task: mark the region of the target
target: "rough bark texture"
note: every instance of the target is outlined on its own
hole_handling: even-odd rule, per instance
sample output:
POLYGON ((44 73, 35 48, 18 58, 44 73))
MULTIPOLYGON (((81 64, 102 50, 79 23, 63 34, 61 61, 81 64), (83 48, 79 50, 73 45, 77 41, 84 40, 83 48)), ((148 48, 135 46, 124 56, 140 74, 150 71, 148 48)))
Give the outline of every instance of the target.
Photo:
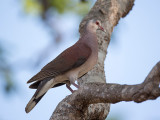
POLYGON ((106 84, 104 69, 104 61, 107 53, 107 49, 110 41, 111 34, 115 25, 116 25, 121 17, 125 17, 129 12, 131 10, 135 0, 97 0, 97 1, 86 17, 82 20, 79 31, 82 36, 85 23, 89 20, 94 18, 99 19, 102 23, 102 25, 106 31, 106 33, 99 31, 97 31, 99 46, 98 59, 98 63, 93 69, 80 79, 79 79, 78 83, 81 87, 73 94, 67 97, 59 103, 52 115, 50 120, 87 120, 104 120, 107 116, 109 112, 110 106, 108 103, 116 103, 122 101, 130 101, 141 102, 148 99, 154 99, 160 96, 160 90, 159 86, 160 78, 160 62, 155 66, 146 79, 142 84, 136 85, 126 85, 110 84, 106 84))
MULTIPOLYGON (((146 78, 143 83, 135 85, 122 85, 116 84, 98 83, 89 83, 85 84, 78 89, 78 91, 74 92, 72 95, 68 96, 61 102, 59 104, 53 114, 51 118, 51 120, 55 120, 59 119, 60 120, 64 119, 69 120, 80 120, 91 119, 87 116, 86 116, 86 111, 91 108, 87 108, 91 105, 89 104, 106 103, 116 103, 122 101, 134 101, 138 103, 148 100, 153 99, 155 99, 160 96, 160 62, 158 62, 153 68, 146 78)), ((101 119, 102 118, 93 115, 93 117, 97 120, 101 119)), ((101 112, 97 111, 95 111, 99 113, 101 112)), ((98 106, 102 107, 101 105, 98 106)), ((87 113, 87 114, 91 114, 89 113, 87 113)), ((105 108, 104 111, 105 113, 105 108)))
MULTIPOLYGON (((80 120, 91 119, 86 116, 86 112, 90 104, 105 103, 116 103, 122 101, 134 101, 138 103, 148 100, 153 99, 155 99, 160 96, 160 62, 158 62, 153 68, 146 78, 143 83, 135 85, 121 85, 117 84, 97 83, 88 83, 80 87, 78 91, 74 92, 72 95, 68 96, 62 101, 61 101, 52 115, 51 120, 55 120, 59 119, 60 120, 64 119, 69 120, 80 120)), ((99 117, 97 117, 96 120, 99 120, 99 117)), ((102 107, 101 104, 100 107, 102 107)))

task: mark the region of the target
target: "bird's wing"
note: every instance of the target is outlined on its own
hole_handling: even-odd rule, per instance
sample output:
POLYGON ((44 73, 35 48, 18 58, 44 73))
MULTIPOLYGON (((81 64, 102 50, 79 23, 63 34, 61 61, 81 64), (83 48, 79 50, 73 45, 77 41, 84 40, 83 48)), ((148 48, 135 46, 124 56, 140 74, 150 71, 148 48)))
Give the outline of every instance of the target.
MULTIPOLYGON (((42 81, 38 81, 33 83, 28 87, 32 89, 37 89, 41 82, 42 81)), ((63 82, 55 84, 52 88, 58 87, 63 85, 66 84, 66 81, 63 82)))
POLYGON ((77 43, 64 51, 58 56, 53 60, 41 69, 41 71, 31 78, 27 83, 29 83, 35 81, 40 81, 46 78, 52 77, 50 78, 52 78, 64 73, 74 68, 76 68, 83 64, 88 58, 90 56, 91 52, 91 50, 86 44, 82 43, 78 42, 80 43, 77 43))

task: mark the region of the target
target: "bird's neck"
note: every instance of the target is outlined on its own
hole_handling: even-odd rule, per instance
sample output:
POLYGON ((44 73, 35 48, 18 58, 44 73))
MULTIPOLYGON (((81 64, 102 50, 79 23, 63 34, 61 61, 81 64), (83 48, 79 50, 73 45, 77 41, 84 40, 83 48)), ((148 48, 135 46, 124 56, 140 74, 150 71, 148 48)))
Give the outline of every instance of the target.
POLYGON ((88 45, 92 50, 93 51, 97 52, 98 50, 98 42, 97 38, 96 31, 95 32, 91 31, 93 32, 89 31, 86 31, 81 37, 80 42, 82 42, 88 45))

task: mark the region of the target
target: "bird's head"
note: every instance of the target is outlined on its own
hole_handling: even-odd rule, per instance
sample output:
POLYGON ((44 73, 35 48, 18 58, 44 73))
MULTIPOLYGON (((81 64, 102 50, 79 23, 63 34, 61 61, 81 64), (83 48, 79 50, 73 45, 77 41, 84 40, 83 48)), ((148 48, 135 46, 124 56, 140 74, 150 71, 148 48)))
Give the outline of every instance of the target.
POLYGON ((87 25, 87 29, 90 31, 96 32, 96 30, 100 30, 104 31, 104 29, 101 25, 101 22, 98 20, 92 19, 91 21, 90 19, 87 25))

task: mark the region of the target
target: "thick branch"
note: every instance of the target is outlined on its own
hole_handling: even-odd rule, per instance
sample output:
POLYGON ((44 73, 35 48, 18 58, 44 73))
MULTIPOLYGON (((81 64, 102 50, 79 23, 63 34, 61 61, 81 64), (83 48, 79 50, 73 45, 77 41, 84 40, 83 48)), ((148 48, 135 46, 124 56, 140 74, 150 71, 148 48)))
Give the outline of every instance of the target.
POLYGON ((79 90, 69 97, 72 102, 71 101, 71 106, 73 106, 77 108, 78 109, 82 107, 80 106, 87 106, 88 104, 101 103, 116 103, 122 101, 134 101, 138 103, 141 102, 151 99, 155 99, 160 96, 160 86, 159 88, 160 82, 160 62, 156 64, 145 80, 142 84, 132 85, 127 85, 111 84, 95 83, 91 83, 81 87, 79 90))
MULTIPOLYGON (((101 21, 102 25, 106 31, 106 33, 98 31, 97 32, 99 46, 98 57, 98 62, 96 66, 89 72, 80 79, 78 80, 78 84, 85 87, 86 85, 84 84, 87 84, 91 82, 99 82, 103 84, 106 82, 104 70, 104 61, 107 53, 107 49, 110 42, 111 34, 115 25, 117 24, 120 18, 126 16, 131 9, 134 3, 134 0, 97 0, 95 4, 88 14, 82 21, 80 25, 80 29, 79 30, 81 35, 83 34, 84 26, 88 20, 93 19, 97 19, 101 21)), ((81 119, 79 120, 86 119, 95 119, 104 120, 107 116, 109 112, 110 107, 109 104, 103 103, 94 104, 90 104, 88 107, 81 105, 81 108, 85 108, 83 109, 77 110, 75 107, 71 106, 70 102, 70 97, 66 97, 62 102, 60 102, 55 111, 52 115, 51 120, 67 119, 72 120, 76 120, 81 119)), ((81 89, 74 93, 78 95, 77 92, 81 90, 81 89)))
POLYGON ((115 84, 95 83, 90 83, 86 84, 78 89, 78 91, 77 91, 71 95, 66 97, 57 107, 51 119, 53 120, 57 118, 57 117, 60 119, 65 119, 76 120, 85 119, 85 117, 84 113, 85 109, 88 109, 88 105, 90 104, 101 103, 116 103, 122 101, 134 101, 138 103, 141 102, 151 99, 155 99, 160 96, 160 86, 159 88, 160 82, 160 62, 158 62, 153 68, 146 78, 143 83, 135 85, 123 85, 115 84), (63 109, 60 108, 64 107, 63 108, 63 109))

